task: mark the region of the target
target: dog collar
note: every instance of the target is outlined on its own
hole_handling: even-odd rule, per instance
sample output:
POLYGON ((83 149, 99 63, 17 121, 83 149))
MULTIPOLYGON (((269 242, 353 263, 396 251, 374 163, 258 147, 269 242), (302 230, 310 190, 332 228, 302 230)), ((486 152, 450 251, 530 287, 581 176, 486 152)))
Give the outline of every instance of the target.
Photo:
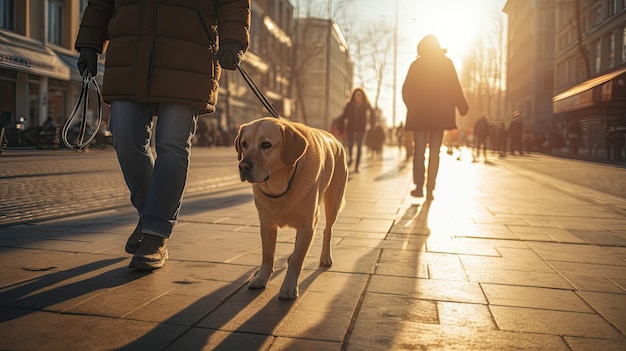
POLYGON ((299 161, 297 161, 292 174, 289 180, 288 179, 287 187, 284 192, 281 193, 276 195, 268 194, 265 192, 259 187, 259 189, 266 197, 273 198, 277 198, 281 197, 287 193, 290 189, 296 173, 298 167, 299 161))

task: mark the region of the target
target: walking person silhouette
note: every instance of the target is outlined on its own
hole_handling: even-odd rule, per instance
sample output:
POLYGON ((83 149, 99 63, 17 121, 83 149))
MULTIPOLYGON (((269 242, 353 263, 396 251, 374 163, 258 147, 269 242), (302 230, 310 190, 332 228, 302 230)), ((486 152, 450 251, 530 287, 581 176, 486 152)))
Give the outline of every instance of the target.
POLYGON ((439 165, 439 157, 444 131, 456 129, 455 108, 463 116, 467 115, 469 107, 464 95, 457 73, 452 60, 445 56, 446 50, 441 48, 439 41, 434 35, 427 35, 419 43, 417 47, 418 57, 411 63, 402 88, 402 97, 407 108, 406 125, 405 130, 414 134, 413 180, 416 188, 410 192, 413 197, 424 197, 424 184, 426 181, 427 200, 432 202, 439 165), (427 177, 425 166, 425 154, 427 143, 429 149, 428 168, 427 177))

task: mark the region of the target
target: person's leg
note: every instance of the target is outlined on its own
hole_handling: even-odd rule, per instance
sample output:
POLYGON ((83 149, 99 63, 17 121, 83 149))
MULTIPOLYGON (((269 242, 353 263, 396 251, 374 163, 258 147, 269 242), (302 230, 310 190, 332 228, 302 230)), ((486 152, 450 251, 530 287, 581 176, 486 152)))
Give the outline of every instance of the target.
POLYGON ((168 257, 167 242, 177 221, 187 177, 192 139, 196 130, 198 109, 187 105, 167 103, 158 104, 158 116, 155 139, 156 157, 152 174, 149 184, 142 216, 143 225, 141 242, 128 267, 140 270, 153 270, 163 266, 168 257))
POLYGON ((143 211, 154 164, 154 159, 150 149, 150 143, 152 123, 152 114, 153 104, 128 101, 113 101, 111 105, 111 114, 109 127, 113 137, 113 144, 126 183, 130 191, 131 203, 137 210, 140 216, 143 211))
POLYGON ((433 192, 435 188, 436 184, 436 179, 438 174, 438 170, 440 161, 440 151, 443 138, 443 130, 430 130, 428 137, 429 150, 427 183, 426 187, 427 191, 427 199, 433 200, 433 192))
POLYGON ((425 178, 425 154, 427 139, 427 131, 413 131, 414 142, 413 163, 413 181, 415 185, 415 189, 411 193, 412 196, 419 197, 423 197, 423 190, 425 178))
POLYGON ((355 133, 351 132, 348 132, 347 135, 347 146, 348 162, 348 166, 351 166, 352 162, 352 154, 355 141, 355 133))
POLYGON ((362 146, 364 138, 364 132, 359 132, 357 133, 356 134, 356 144, 357 149, 356 152, 356 156, 355 171, 359 172, 359 169, 361 157, 362 146))
POLYGON ((125 246, 125 251, 133 255, 137 250, 143 237, 141 217, 143 210, 154 163, 154 159, 150 149, 153 104, 128 101, 113 101, 111 105, 111 115, 108 129, 112 132, 113 144, 124 179, 129 189, 131 202, 138 212, 139 218, 137 226, 129 237, 125 246))
POLYGON ((142 215, 143 221, 143 232, 168 239, 171 235, 172 230, 177 221, 187 177, 192 141, 196 129, 198 109, 188 105, 168 103, 161 103, 159 106, 155 137, 156 157, 154 168, 150 182, 142 215))

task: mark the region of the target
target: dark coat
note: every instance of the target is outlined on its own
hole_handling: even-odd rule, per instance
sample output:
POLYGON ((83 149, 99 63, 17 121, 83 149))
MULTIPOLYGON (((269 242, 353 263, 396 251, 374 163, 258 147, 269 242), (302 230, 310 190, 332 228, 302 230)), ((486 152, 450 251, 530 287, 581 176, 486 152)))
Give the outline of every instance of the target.
POLYGON ((371 106, 366 103, 359 105, 352 101, 345 106, 343 114, 343 118, 346 124, 346 129, 348 133, 361 132, 365 132, 367 128, 368 124, 368 120, 370 116, 371 112, 371 106))
POLYGON ((410 131, 417 130, 442 129, 447 130, 456 129, 455 108, 463 115, 467 113, 468 105, 463 93, 455 68, 451 60, 442 54, 420 56, 410 66, 402 88, 403 100, 407 108, 406 124, 405 129, 410 131))
POLYGON ((75 45, 77 51, 82 47, 91 47, 102 53, 108 39, 102 91, 105 101, 122 100, 181 103, 214 111, 217 99, 220 68, 214 53, 210 48, 211 37, 218 38, 218 42, 236 41, 244 51, 249 43, 250 0, 161 0, 157 1, 137 0, 90 0, 84 13, 75 45), (219 22, 219 36, 214 28, 219 22))

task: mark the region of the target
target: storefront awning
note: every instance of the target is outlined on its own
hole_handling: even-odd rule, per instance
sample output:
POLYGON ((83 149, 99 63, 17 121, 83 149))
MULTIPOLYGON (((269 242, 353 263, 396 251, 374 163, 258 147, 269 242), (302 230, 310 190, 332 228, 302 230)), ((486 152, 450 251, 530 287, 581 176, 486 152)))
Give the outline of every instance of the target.
MULTIPOLYGON (((590 79, 571 88, 553 97, 553 114, 561 113, 586 108, 592 106, 597 102, 598 98, 594 98, 593 88, 599 87, 621 75, 626 73, 626 68, 622 68, 622 69, 612 72, 590 79)), ((603 96, 602 101, 606 100, 603 96)))
POLYGON ((52 50, 46 47, 42 43, 5 31, 0 31, 0 67, 27 72, 33 74, 61 80, 70 80, 70 69, 52 50))

